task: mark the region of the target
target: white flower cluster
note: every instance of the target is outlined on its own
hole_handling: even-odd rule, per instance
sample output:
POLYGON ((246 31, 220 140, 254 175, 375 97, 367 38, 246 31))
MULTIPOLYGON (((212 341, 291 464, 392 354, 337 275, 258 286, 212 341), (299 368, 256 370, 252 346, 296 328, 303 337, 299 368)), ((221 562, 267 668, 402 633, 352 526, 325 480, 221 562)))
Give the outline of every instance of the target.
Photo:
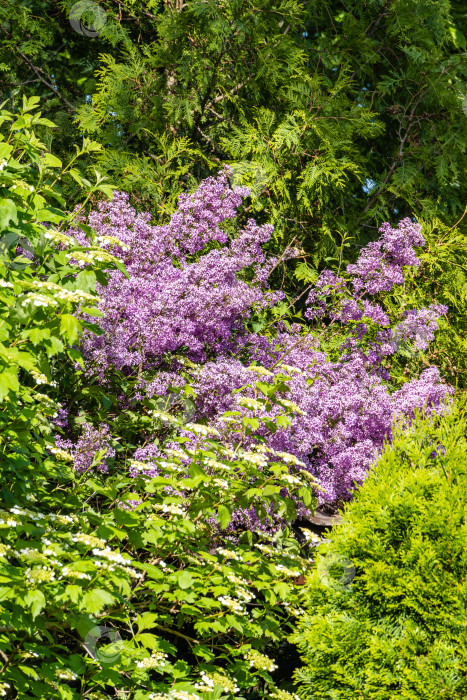
POLYGON ((45 238, 54 242, 59 243, 65 245, 76 245, 76 241, 75 239, 60 232, 55 230, 49 229, 44 235, 45 238))
POLYGON ((114 551, 107 547, 103 549, 95 548, 91 552, 96 556, 105 557, 108 561, 125 566, 131 564, 131 559, 127 559, 122 556, 119 552, 114 551))
POLYGON ((129 246, 125 244, 116 237, 107 235, 102 235, 100 236, 96 236, 94 240, 104 246, 108 245, 111 246, 117 246, 124 250, 129 250, 129 246))
MULTIPOLYGON (((186 472, 188 468, 184 465, 176 462, 164 460, 158 460, 158 465, 165 469, 169 469, 171 471, 182 472, 186 472)), ((148 468, 147 466, 146 464, 146 468, 148 468)))
POLYGON ((51 582, 55 580, 55 575, 54 571, 50 568, 45 566, 39 566, 32 569, 30 568, 26 569, 25 574, 26 583, 31 584, 46 582, 51 582))
POLYGON ((12 554, 19 558, 23 558, 24 557, 30 559, 34 559, 38 561, 44 561, 45 557, 36 549, 27 547, 19 550, 12 550, 12 554))
POLYGON ((163 411, 154 410, 149 412, 149 415, 154 418, 157 419, 167 422, 179 423, 178 418, 177 418, 169 413, 164 411, 163 411))
POLYGON ((245 609, 243 605, 240 601, 234 599, 229 596, 220 596, 218 599, 219 602, 226 607, 236 613, 241 614, 245 614, 245 609))
POLYGON ((267 466, 267 460, 264 454, 246 451, 240 455, 242 459, 258 466, 263 466, 261 467, 267 466))
POLYGON ((255 543, 254 546, 262 551, 264 554, 269 555, 274 555, 278 552, 271 547, 267 545, 258 543, 255 543))
POLYGON ((220 470, 229 471, 231 470, 231 466, 227 464, 223 463, 211 458, 206 458, 205 462, 210 468, 220 470))
POLYGON ((64 577, 75 579, 86 580, 92 581, 92 576, 89 574, 71 569, 66 565, 62 570, 61 574, 58 579, 62 579, 64 577))
POLYGON ((5 682, 0 682, 0 695, 1 697, 5 697, 8 693, 11 687, 9 683, 5 682))
POLYGON ((292 401, 281 398, 280 400, 280 404, 291 410, 295 413, 303 415, 305 415, 305 412, 301 409, 300 409, 298 405, 293 402, 292 401))
POLYGON ((236 561, 243 562, 244 560, 242 556, 236 552, 232 550, 228 550, 224 548, 218 548, 217 553, 224 557, 228 559, 235 559, 236 561))
POLYGON ((0 279, 0 287, 11 288, 13 288, 13 284, 3 279, 0 279))
POLYGON ((211 434, 212 435, 219 436, 219 432, 211 426, 206 426, 202 424, 192 423, 186 423, 185 429, 198 434, 206 436, 211 434))
POLYGON ((95 303, 99 301, 99 297, 90 294, 81 290, 76 290, 72 291, 52 282, 38 281, 26 283, 28 287, 32 287, 34 290, 39 289, 50 293, 56 299, 77 303, 83 303, 88 302, 95 303))
POLYGON ((57 669, 55 672, 55 677, 61 680, 69 680, 73 681, 78 679, 78 677, 74 672, 69 669, 57 669))
POLYGON ((54 447, 50 447, 47 449, 59 459, 63 461, 69 462, 73 462, 74 461, 74 457, 68 452, 67 451, 60 448, 54 447))
POLYGON ((48 384, 48 380, 46 376, 42 373, 32 370, 29 371, 29 372, 37 384, 48 384))
POLYGON ((74 251, 66 254, 66 257, 70 260, 76 261, 79 266, 82 267, 87 264, 92 264, 96 262, 111 263, 120 263, 121 261, 109 252, 102 249, 97 249, 95 250, 90 250, 86 252, 78 251, 74 251))
POLYGON ((241 598, 246 602, 250 602, 252 600, 256 598, 256 595, 250 591, 240 587, 238 587, 236 591, 237 595, 241 598))
POLYGON ((238 685, 237 687, 236 679, 231 679, 216 672, 214 673, 209 673, 202 671, 200 675, 201 683, 196 683, 195 687, 203 692, 211 692, 215 686, 221 686, 225 692, 234 694, 240 691, 238 685))
POLYGON ((312 542, 316 544, 321 543, 322 539, 317 535, 316 535, 306 528, 301 528, 301 531, 307 541, 308 542, 312 542))
POLYGON ((271 449, 269 453, 273 454, 283 460, 284 462, 304 467, 306 466, 304 462, 300 461, 296 456, 289 453, 281 452, 276 451, 271 449))
POLYGON ((1 544, 0 542, 0 557, 3 556, 4 556, 12 551, 12 549, 10 545, 1 544))
POLYGON ((51 521, 57 524, 62 525, 67 525, 75 522, 76 520, 73 516, 67 515, 58 514, 50 513, 48 517, 51 521))
POLYGON ((91 535, 84 533, 79 533, 72 536, 72 541, 78 543, 86 545, 91 547, 103 549, 106 545, 106 541, 91 535))
POLYGON ((302 481, 297 477, 290 474, 285 474, 281 475, 281 480, 291 485, 296 485, 300 486, 302 485, 302 481))
POLYGON ((245 656, 245 659, 249 662, 250 666, 259 670, 264 670, 272 672, 279 667, 268 657, 251 648, 245 656))
POLYGON ((284 565, 280 564, 275 564, 275 569, 281 573, 282 573, 287 576, 289 576, 295 578, 299 576, 300 576, 300 571, 296 570, 295 572, 284 565))
POLYGON ((274 689, 271 693, 271 697, 275 700, 300 700, 299 696, 296 694, 292 694, 286 691, 277 689, 274 689))
POLYGON ((175 504, 160 504, 156 506, 153 506, 158 510, 162 511, 164 513, 170 513, 176 515, 185 515, 185 511, 180 507, 175 504))
POLYGON ((286 364, 282 364, 279 366, 287 372, 292 373, 297 373, 304 374, 306 373, 302 370, 296 367, 286 364))
POLYGON ((20 656, 22 660, 24 660, 32 658, 39 658, 39 654, 35 652, 25 652, 20 654, 20 656))
POLYGON ((215 478, 214 480, 213 478, 213 483, 220 487, 221 489, 226 490, 228 489, 229 485, 229 484, 225 479, 215 478))
POLYGON ((251 365, 246 369, 253 372, 261 376, 267 376, 271 377, 274 376, 272 372, 261 366, 255 365, 251 365))
POLYGON ((167 654, 160 652, 155 652, 149 657, 147 657, 142 660, 137 662, 136 666, 141 669, 152 669, 167 665, 167 654))
POLYGON ((146 462, 141 461, 132 459, 129 459, 129 464, 132 469, 136 469, 140 471, 145 470, 151 469, 151 465, 146 462))
POLYGON ((303 608, 298 608, 292 607, 290 603, 286 602, 282 602, 281 605, 286 608, 288 612, 296 617, 299 617, 306 614, 303 608))
POLYGON ((237 575, 232 572, 231 572, 227 574, 227 578, 230 582, 240 586, 249 586, 250 584, 243 578, 237 575))
POLYGON ((50 514, 47 516, 40 512, 35 512, 23 507, 15 506, 6 511, 7 510, 0 510, 0 524, 6 524, 14 527, 21 521, 14 516, 21 516, 36 521, 49 519, 63 525, 73 523, 75 522, 74 517, 66 515, 60 515, 50 514))
POLYGON ((35 307, 46 307, 57 306, 58 301, 42 294, 36 293, 28 293, 22 303, 22 306, 26 306, 31 301, 35 307))
POLYGON ((264 411, 265 409, 264 404, 257 400, 252 398, 246 397, 240 397, 237 402, 240 405, 251 409, 264 411))

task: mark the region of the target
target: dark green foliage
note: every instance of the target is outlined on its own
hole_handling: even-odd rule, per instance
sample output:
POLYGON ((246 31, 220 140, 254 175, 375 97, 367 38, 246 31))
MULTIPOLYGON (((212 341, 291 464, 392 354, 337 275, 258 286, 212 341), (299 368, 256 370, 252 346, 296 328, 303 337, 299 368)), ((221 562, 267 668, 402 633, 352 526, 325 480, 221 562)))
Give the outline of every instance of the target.
POLYGON ((447 0, 341 1, 248 0, 168 2, 106 1, 98 4, 107 11, 107 22, 97 38, 81 37, 72 30, 66 17, 73 2, 30 2, 4 6, 3 91, 14 95, 40 87, 49 101, 51 116, 61 124, 57 137, 61 149, 83 131, 104 145, 101 167, 142 206, 162 214, 172 209, 176 194, 226 161, 233 163, 236 181, 253 185, 251 212, 275 223, 277 242, 297 237, 316 262, 337 255, 337 247, 344 232, 358 239, 374 238, 381 221, 411 215, 452 224, 462 212, 465 188, 467 119, 462 109, 465 86, 465 16, 460 3, 447 0), (70 121, 77 114, 80 127, 70 121))
POLYGON ((466 526, 467 420, 465 402, 434 424, 417 419, 409 431, 397 432, 392 448, 387 448, 353 503, 347 508, 343 523, 332 532, 327 554, 321 552, 317 568, 308 585, 308 613, 300 623, 295 639, 306 663, 306 669, 297 672, 303 696, 314 700, 430 700, 441 698, 460 700, 467 696, 467 599, 466 576, 467 571, 466 526), (329 569, 330 556, 342 563, 351 562, 357 572, 350 584, 342 585, 322 572, 329 569))

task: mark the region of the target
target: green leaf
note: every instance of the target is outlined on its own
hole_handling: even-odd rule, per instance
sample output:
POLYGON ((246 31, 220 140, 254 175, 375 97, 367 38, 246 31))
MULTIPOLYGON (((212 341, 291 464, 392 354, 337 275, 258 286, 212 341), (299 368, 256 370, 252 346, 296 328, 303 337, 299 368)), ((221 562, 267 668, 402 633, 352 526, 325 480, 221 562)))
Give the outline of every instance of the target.
POLYGON ((107 591, 101 588, 97 588, 85 593, 81 602, 80 609, 91 614, 98 614, 103 610, 105 606, 110 605, 114 602, 114 597, 107 591))
POLYGON ((54 167, 62 167, 62 161, 51 153, 47 152, 42 156, 42 160, 47 166, 54 167))
POLYGON ((0 230, 7 228, 10 221, 16 224, 18 223, 17 210, 16 206, 11 199, 4 199, 0 201, 0 230))
POLYGON ((35 215, 37 220, 41 222, 49 222, 58 224, 66 218, 65 214, 61 211, 53 207, 47 207, 38 210, 35 215))
POLYGON ((140 632, 144 630, 149 628, 153 628, 159 617, 157 614, 149 612, 145 612, 137 616, 136 623, 140 632))
POLYGON ((24 598, 26 605, 30 607, 32 612, 33 618, 37 617, 40 613, 42 609, 46 606, 46 599, 44 595, 39 589, 34 589, 27 592, 24 598))
POLYGON ((13 146, 4 142, 0 144, 0 159, 5 160, 3 159, 7 159, 10 155, 13 149, 13 146))
POLYGON ((38 345, 42 340, 50 338, 51 333, 50 329, 46 328, 40 328, 36 327, 22 332, 23 337, 29 338, 34 346, 38 345))
POLYGON ((223 505, 219 505, 218 510, 218 518, 221 528, 224 529, 230 524, 231 520, 231 515, 228 509, 223 505))
POLYGON ((177 573, 177 578, 179 587, 183 589, 187 589, 191 587, 194 579, 189 571, 185 570, 177 573))
POLYGON ((70 314, 62 314, 60 318, 60 332, 71 345, 75 343, 82 329, 82 325, 77 318, 70 314))
POLYGON ((19 389, 19 384, 17 374, 11 371, 6 370, 0 373, 0 402, 7 396, 9 392, 17 392, 19 389))
POLYGON ((76 288, 82 290, 86 292, 94 292, 96 288, 96 274, 91 270, 83 270, 77 274, 75 281, 76 288))

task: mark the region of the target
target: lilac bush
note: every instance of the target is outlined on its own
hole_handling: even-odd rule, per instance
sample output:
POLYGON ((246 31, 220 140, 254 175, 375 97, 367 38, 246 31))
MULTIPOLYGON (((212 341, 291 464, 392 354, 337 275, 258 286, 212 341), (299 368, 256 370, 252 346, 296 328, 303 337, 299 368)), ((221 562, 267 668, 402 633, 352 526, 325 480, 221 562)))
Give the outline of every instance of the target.
MULTIPOLYGON (((268 288, 268 276, 278 261, 263 250, 273 230, 250 219, 242 229, 233 222, 247 189, 229 187, 227 168, 216 178, 207 178, 193 194, 180 196, 179 207, 166 226, 152 226, 148 214, 135 213, 125 194, 116 193, 112 202, 101 202, 88 219, 101 245, 123 260, 130 277, 113 270, 108 285, 99 289, 102 335, 87 334, 82 343, 88 371, 97 373, 104 382, 109 371, 118 370, 139 380, 138 398, 164 396, 188 382, 194 392, 198 420, 207 419, 222 435, 224 410, 235 410, 251 422, 250 439, 265 438, 270 449, 293 454, 321 485, 320 500, 331 502, 348 497, 355 485, 361 483, 386 439, 391 439, 391 424, 395 418, 411 417, 416 409, 441 412, 453 390, 444 384, 436 367, 430 367, 391 394, 388 384, 389 373, 384 361, 406 342, 423 351, 434 336, 438 318, 448 310, 434 303, 429 309, 407 309, 400 319, 391 319, 383 297, 404 281, 404 267, 418 265, 414 248, 425 244, 419 225, 406 218, 393 228, 386 222, 380 229, 381 238, 363 248, 356 262, 337 274, 327 269, 320 274, 307 298, 303 324, 270 323, 262 334, 252 332, 249 321, 270 312, 285 295, 268 288), (267 409, 254 403, 262 384, 267 394, 267 384, 285 372, 283 401, 295 404, 297 411, 287 424, 274 424, 278 406, 267 409), (256 428, 258 410, 266 421, 256 428)), ((157 444, 143 447, 159 456, 157 444)), ((84 235, 73 230, 72 234, 83 242, 84 235)))

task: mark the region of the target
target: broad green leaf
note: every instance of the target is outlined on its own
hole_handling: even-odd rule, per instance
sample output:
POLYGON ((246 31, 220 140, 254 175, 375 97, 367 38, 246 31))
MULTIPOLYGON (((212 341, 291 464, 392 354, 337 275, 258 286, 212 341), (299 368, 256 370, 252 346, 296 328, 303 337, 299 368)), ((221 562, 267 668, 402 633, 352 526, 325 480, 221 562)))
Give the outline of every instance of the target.
MULTIPOLYGON (((16 224, 18 223, 17 210, 15 203, 10 199, 2 199, 0 202, 0 231, 8 227, 10 221, 16 224)), ((1 244, 1 238, 0 241, 1 244)))
POLYGON ((7 396, 9 392, 17 392, 19 389, 19 384, 17 374, 13 371, 7 371, 0 372, 0 402, 7 396))
POLYGON ((68 342, 71 345, 75 343, 82 329, 82 325, 77 318, 70 314, 62 314, 60 318, 60 332, 68 342))
POLYGON ((223 505, 219 505, 218 510, 218 518, 221 528, 224 529, 230 524, 231 520, 231 515, 228 509, 223 505))
POLYGON ((186 570, 177 573, 177 578, 179 587, 183 589, 189 589, 192 585, 194 580, 190 572, 186 570))
POLYGON ((43 593, 38 589, 34 589, 28 591, 25 596, 24 600, 27 606, 31 608, 33 618, 37 617, 45 606, 46 604, 46 599, 43 593))

